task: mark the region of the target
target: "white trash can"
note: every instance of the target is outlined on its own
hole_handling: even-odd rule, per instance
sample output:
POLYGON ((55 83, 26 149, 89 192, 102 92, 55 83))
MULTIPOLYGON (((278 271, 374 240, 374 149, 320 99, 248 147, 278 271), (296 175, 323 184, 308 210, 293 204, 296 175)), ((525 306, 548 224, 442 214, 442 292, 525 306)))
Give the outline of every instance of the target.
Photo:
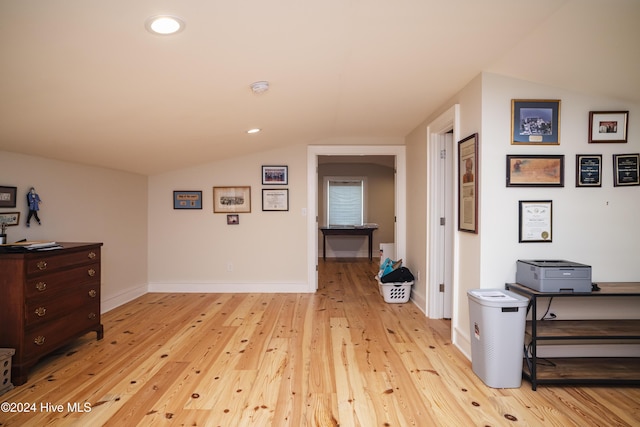
POLYGON ((468 291, 471 345, 472 367, 475 374, 488 386, 494 388, 520 388, 522 381, 526 311, 528 301, 527 297, 502 289, 476 289, 468 291))

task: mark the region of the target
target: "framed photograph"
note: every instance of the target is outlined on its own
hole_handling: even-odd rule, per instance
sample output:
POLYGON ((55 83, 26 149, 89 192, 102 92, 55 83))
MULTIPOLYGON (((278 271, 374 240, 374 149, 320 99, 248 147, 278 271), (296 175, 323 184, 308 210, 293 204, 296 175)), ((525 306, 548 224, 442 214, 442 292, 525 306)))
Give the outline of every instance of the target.
POLYGON ((602 169, 602 155, 596 154, 578 154, 576 157, 576 187, 601 187, 602 169))
POLYGON ((213 197, 214 201, 213 208, 214 213, 251 213, 251 186, 235 186, 233 187, 213 187, 213 197))
POLYGON ((512 144, 539 145, 560 145, 560 139, 559 135, 560 129, 560 100, 518 100, 514 99, 512 102, 512 121, 511 125, 512 135, 512 144))
POLYGON ((262 185, 288 185, 288 166, 262 166, 262 185))
POLYGON ((202 191, 173 191, 173 209, 202 209, 202 191))
POLYGON ((289 211, 289 189, 262 189, 262 211, 289 211))
POLYGON ((589 112, 589 143, 627 143, 628 119, 628 111, 596 112, 589 112))
POLYGON ((564 187, 564 155, 506 155, 506 171, 507 169, 506 184, 507 187, 519 187, 523 186, 534 187, 564 187))
POLYGON ((4 186, 0 186, 0 208, 16 208, 16 201, 17 187, 4 186))
POLYGON ((238 225, 239 223, 239 215, 237 214, 228 214, 227 217, 227 224, 230 225, 238 225))
POLYGON ((639 164, 640 154, 613 154, 614 180, 614 186, 635 186, 640 185, 638 170, 639 164))
POLYGON ((519 242, 552 242, 552 200, 545 200, 543 201, 519 201, 519 242))
POLYGON ((3 212, 1 213, 0 214, 0 224, 4 224, 7 226, 15 226, 19 225, 20 213, 21 212, 3 212))
POLYGON ((458 230, 473 233, 477 233, 478 205, 478 134, 476 133, 458 142, 458 198, 458 230))

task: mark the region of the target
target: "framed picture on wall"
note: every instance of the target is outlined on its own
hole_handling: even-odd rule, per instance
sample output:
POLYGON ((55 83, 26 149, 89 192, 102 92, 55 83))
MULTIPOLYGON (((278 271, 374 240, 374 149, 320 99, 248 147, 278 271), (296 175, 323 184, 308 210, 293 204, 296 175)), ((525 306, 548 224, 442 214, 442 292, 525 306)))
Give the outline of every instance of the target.
POLYGON ((589 113, 589 143, 627 143, 628 117, 629 111, 597 112, 593 111, 589 113))
POLYGON ((560 127, 560 100, 518 100, 514 99, 512 102, 512 119, 511 123, 512 139, 512 144, 531 145, 560 145, 560 139, 559 135, 560 127))
POLYGON ((288 185, 288 166, 262 166, 262 185, 288 185))
POLYGON ((552 200, 543 200, 541 201, 519 201, 519 242, 552 242, 552 200))
POLYGON ((506 187, 513 187, 524 186, 533 187, 564 187, 564 155, 506 155, 506 187))
POLYGON ((0 224, 4 224, 7 226, 15 226, 19 225, 20 213, 21 212, 3 212, 1 213, 0 214, 0 224))
POLYGON ((202 191, 173 191, 173 201, 174 209, 202 209, 202 191))
POLYGON ((5 186, 0 186, 0 208, 16 208, 16 201, 17 187, 5 186))
POLYGON ((262 189, 262 211, 289 211, 289 189, 262 189))
POLYGON ((601 187, 602 169, 602 155, 596 154, 583 155, 579 153, 576 157, 576 187, 601 187))
POLYGON ((227 186, 225 187, 213 187, 213 196, 214 202, 213 209, 214 213, 251 213, 251 186, 227 186))
POLYGON ((477 212, 478 202, 478 134, 476 133, 458 141, 458 230, 477 234, 478 210, 477 212))
POLYGON ((640 154, 613 154, 614 180, 614 187, 623 186, 635 186, 640 185, 639 171, 638 171, 640 160, 640 154))

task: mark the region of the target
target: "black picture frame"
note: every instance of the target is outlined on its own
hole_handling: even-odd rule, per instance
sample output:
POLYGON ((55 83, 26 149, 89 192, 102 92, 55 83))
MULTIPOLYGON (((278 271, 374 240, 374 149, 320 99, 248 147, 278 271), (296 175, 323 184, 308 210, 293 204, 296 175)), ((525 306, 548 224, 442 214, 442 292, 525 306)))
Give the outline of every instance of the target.
POLYGON ((602 155, 598 154, 576 154, 576 187, 602 187, 602 155))
POLYGON ((552 230, 553 222, 553 202, 550 200, 527 200, 523 201, 519 201, 519 243, 548 243, 552 242, 553 234, 552 230))
POLYGON ((180 191, 178 190, 173 192, 173 208, 177 210, 181 210, 186 209, 186 210, 195 209, 202 209, 202 191, 180 191))
POLYGON ((614 187, 627 186, 636 186, 640 185, 640 180, 638 170, 640 159, 640 154, 636 153, 632 154, 613 154, 614 187))
POLYGON ((564 155, 506 155, 506 187, 564 187, 564 155))
POLYGON ((532 100, 512 99, 511 144, 516 145, 560 145, 560 100, 532 100))
POLYGON ((289 189, 283 189, 262 189, 262 211, 289 211, 289 189))
POLYGON ((288 166, 282 165, 263 165, 261 169, 262 185, 288 185, 288 166))
POLYGON ((458 142, 458 231, 478 234, 478 134, 474 133, 458 142))
POLYGON ((0 186, 0 208, 15 208, 16 206, 17 187, 9 186, 0 186))

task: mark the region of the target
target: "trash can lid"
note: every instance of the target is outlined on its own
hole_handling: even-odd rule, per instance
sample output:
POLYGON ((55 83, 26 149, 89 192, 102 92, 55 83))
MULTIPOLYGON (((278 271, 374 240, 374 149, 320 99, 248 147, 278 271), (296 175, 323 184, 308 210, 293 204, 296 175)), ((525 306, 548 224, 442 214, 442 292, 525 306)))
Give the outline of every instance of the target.
POLYGON ((525 307, 528 303, 528 298, 510 291, 502 289, 472 289, 467 292, 469 298, 481 305, 493 307, 525 307))

